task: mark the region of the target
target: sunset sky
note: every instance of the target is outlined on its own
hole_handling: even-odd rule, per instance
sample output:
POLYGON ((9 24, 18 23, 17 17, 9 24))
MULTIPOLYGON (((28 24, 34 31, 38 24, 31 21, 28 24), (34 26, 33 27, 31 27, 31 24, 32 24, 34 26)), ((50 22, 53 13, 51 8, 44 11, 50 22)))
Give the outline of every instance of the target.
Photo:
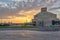
POLYGON ((60 20, 60 0, 0 0, 0 22, 7 22, 20 23, 31 22, 32 18, 33 20, 34 15, 35 15, 40 12, 40 8, 43 7, 47 7, 49 9, 47 10, 53 13, 58 15, 57 16, 60 20))

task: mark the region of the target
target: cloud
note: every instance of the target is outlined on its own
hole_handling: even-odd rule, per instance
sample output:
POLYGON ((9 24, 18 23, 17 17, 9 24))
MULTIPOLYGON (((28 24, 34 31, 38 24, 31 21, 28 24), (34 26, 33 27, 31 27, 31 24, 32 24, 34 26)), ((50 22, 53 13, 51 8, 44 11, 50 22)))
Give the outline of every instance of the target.
MULTIPOLYGON (((51 8, 51 11, 53 7, 54 9, 60 7, 59 4, 60 6, 60 0, 34 0, 33 2, 29 2, 29 0, 28 1, 22 0, 0 0, 0 17, 5 18, 9 16, 20 16, 21 17, 25 15, 23 14, 29 15, 33 14, 33 16, 35 12, 33 10, 40 10, 40 8, 45 6, 48 7, 49 11, 51 8), (24 10, 24 12, 21 11, 24 10), (56 5, 57 5, 57 6, 56 7, 56 5), (22 15, 21 16, 21 14, 22 14, 22 15)), ((56 11, 55 9, 54 11, 56 11)), ((38 12, 39 11, 37 11, 37 12, 38 12)))
POLYGON ((0 7, 8 7, 8 5, 6 3, 0 2, 0 7))

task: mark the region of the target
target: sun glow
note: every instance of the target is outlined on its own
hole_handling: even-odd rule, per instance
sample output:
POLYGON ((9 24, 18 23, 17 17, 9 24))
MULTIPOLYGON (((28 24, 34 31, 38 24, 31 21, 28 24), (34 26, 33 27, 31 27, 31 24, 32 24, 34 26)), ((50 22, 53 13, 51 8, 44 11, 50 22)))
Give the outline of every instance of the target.
POLYGON ((9 19, 2 19, 0 20, 1 22, 5 22, 6 23, 7 22, 8 23, 8 22, 12 22, 12 23, 27 23, 27 22, 31 22, 34 17, 34 15, 41 11, 40 10, 29 10, 29 11, 24 11, 24 10, 21 11, 18 13, 20 16, 10 16, 8 17, 9 19), (2 21, 1 20, 2 20, 2 21))

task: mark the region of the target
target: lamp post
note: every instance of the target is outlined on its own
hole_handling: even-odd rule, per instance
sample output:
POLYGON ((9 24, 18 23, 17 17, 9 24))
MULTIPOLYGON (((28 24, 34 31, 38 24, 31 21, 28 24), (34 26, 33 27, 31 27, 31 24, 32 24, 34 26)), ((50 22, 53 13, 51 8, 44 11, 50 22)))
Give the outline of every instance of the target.
POLYGON ((2 23, 2 15, 1 17, 1 25, 2 23))
POLYGON ((25 27, 27 24, 27 15, 25 18, 25 27))
POLYGON ((27 22, 27 16, 26 18, 26 24, 27 22))

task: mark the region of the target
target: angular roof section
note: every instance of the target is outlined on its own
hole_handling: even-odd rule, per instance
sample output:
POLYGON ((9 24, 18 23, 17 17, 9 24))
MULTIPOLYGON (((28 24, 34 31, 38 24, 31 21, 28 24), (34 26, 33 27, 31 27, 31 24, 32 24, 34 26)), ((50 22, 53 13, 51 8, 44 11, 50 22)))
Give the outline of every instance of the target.
POLYGON ((40 12, 33 17, 37 17, 40 16, 43 15, 41 16, 48 15, 52 15, 50 16, 55 15, 57 14, 52 13, 47 11, 47 7, 43 7, 42 9, 41 7, 41 12, 40 12))

